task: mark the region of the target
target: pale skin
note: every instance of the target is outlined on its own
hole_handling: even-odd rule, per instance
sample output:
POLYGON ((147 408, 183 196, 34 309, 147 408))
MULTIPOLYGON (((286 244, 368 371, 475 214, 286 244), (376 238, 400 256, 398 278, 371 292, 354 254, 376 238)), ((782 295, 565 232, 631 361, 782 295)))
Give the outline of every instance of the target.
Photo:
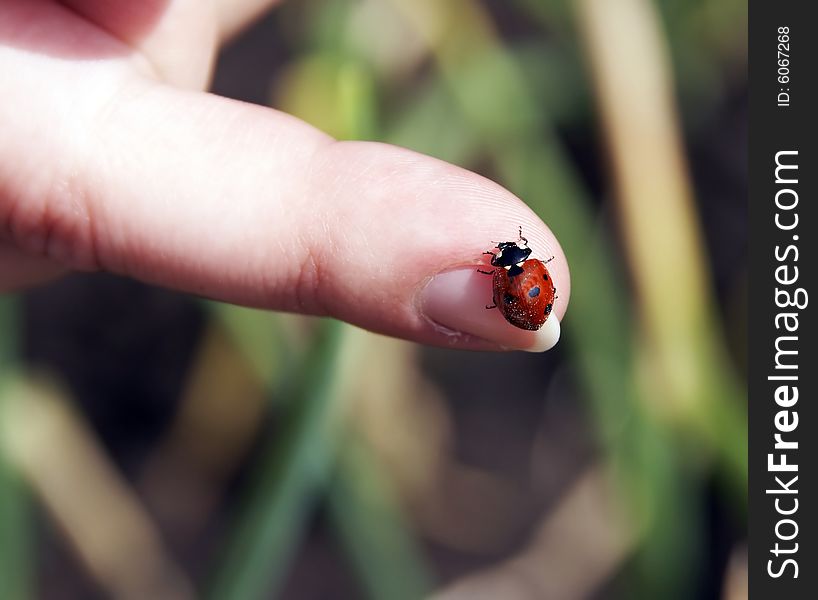
POLYGON ((307 314, 330 315, 371 330, 427 344, 469 349, 534 348, 533 334, 513 328, 484 306, 491 297, 491 279, 475 273, 495 241, 514 240, 521 225, 537 257, 555 257, 548 266, 560 294, 553 313, 561 320, 568 303, 570 284, 567 262, 553 233, 523 202, 498 185, 469 171, 401 148, 369 142, 339 142, 283 112, 206 94, 218 46, 274 3, 262 0, 70 0, 0 0, 0 292, 39 284, 71 270, 103 270, 222 301, 307 314), (435 275, 452 269, 457 276, 435 280, 441 285, 425 287, 435 275))

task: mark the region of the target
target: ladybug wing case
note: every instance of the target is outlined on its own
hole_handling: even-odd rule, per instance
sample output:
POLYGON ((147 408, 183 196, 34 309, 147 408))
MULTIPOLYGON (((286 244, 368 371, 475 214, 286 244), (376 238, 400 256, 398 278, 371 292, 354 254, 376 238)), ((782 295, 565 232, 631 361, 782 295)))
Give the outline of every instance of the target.
POLYGON ((516 327, 528 330, 537 330, 544 324, 550 314, 552 309, 556 291, 546 267, 541 261, 533 259, 523 262, 522 272, 510 275, 508 270, 502 268, 495 271, 493 280, 494 296, 494 302, 507 321, 516 327))

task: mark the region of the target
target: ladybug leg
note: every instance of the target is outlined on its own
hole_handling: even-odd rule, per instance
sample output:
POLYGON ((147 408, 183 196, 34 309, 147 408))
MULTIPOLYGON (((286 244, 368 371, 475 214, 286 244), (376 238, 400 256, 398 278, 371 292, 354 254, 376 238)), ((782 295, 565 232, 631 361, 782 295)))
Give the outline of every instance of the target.
POLYGON ((492 257, 490 262, 492 266, 496 266, 497 257, 497 253, 489 252, 491 251, 487 251, 482 253, 484 255, 488 255, 492 257))
POLYGON ((479 269, 478 268, 477 272, 482 274, 489 275, 493 275, 494 271, 495 270, 489 271, 487 271, 479 269))
POLYGON ((545 265, 546 264, 552 261, 555 257, 553 256, 544 261, 545 265))

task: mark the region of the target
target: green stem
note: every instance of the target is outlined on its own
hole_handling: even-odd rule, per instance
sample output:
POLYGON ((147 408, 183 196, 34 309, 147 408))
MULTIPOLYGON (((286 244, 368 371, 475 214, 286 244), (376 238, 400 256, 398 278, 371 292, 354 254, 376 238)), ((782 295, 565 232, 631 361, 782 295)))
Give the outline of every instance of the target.
POLYGON ((368 597, 374 600, 414 600, 427 597, 432 588, 432 579, 422 558, 421 552, 398 506, 389 482, 372 452, 365 444, 350 437, 345 443, 340 458, 336 475, 332 482, 329 495, 330 517, 339 535, 344 549, 368 597))
POLYGON ((225 557, 216 575, 210 596, 215 600, 249 600, 265 596, 279 588, 290 564, 307 520, 324 490, 329 477, 337 441, 337 393, 345 325, 335 321, 324 321, 321 325, 315 341, 303 362, 303 370, 297 379, 299 388, 286 405, 289 415, 281 427, 282 437, 271 440, 263 452, 253 486, 228 543, 225 557))
MULTIPOLYGON (((14 600, 22 600, 33 597, 30 519, 27 494, 24 486, 17 473, 6 458, 6 449, 0 427, 0 598, 14 600)), ((19 307, 16 299, 8 296, 0 296, 0 420, 2 417, 7 399, 9 381, 15 374, 18 345, 19 307)))

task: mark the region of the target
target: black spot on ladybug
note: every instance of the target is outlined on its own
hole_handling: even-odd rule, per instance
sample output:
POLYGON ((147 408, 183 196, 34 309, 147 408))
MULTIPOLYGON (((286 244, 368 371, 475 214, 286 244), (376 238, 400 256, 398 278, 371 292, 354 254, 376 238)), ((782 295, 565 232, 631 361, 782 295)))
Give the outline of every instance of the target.
POLYGON ((507 304, 512 304, 517 301, 517 298, 513 295, 509 293, 504 294, 504 302, 507 304))
POLYGON ((536 286, 534 287, 528 291, 528 295, 530 298, 534 298, 538 296, 540 293, 540 286, 536 286))
POLYGON ((515 264, 509 268, 508 269, 508 274, 509 278, 511 278, 519 275, 523 273, 523 270, 521 266, 515 264))
POLYGON ((545 315, 548 316, 551 312, 553 307, 551 303, 550 303, 546 305, 545 310, 545 315))
POLYGON ((549 279, 548 274, 543 274, 543 279, 544 281, 548 281, 549 279))

